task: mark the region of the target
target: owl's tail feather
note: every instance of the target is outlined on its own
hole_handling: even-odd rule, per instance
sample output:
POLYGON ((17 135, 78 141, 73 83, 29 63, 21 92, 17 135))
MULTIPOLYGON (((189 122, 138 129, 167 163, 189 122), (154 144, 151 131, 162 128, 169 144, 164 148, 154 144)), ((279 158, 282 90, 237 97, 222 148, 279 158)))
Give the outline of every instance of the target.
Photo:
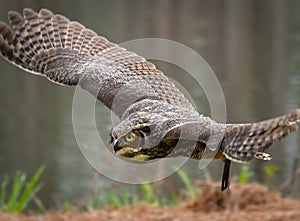
POLYGON ((300 121, 300 108, 290 113, 276 118, 275 118, 255 123, 247 124, 229 124, 226 129, 226 134, 223 140, 221 145, 221 149, 226 157, 226 158, 236 162, 246 162, 250 160, 254 157, 261 159, 267 160, 271 159, 270 155, 264 153, 265 149, 282 138, 286 136, 297 129, 296 123, 300 121))
POLYGON ((17 12, 11 11, 7 14, 11 27, 0 21, 0 52, 4 58, 23 69, 34 74, 40 74, 45 76, 57 83, 73 85, 78 83, 78 76, 67 77, 74 69, 83 64, 87 59, 92 57, 108 47, 112 48, 116 45, 109 42, 103 37, 98 36, 96 33, 77 22, 70 22, 68 19, 61 15, 54 14, 50 11, 46 9, 42 9, 37 13, 31 9, 25 8, 23 11, 23 16, 17 12), (65 64, 70 64, 69 66, 65 64))

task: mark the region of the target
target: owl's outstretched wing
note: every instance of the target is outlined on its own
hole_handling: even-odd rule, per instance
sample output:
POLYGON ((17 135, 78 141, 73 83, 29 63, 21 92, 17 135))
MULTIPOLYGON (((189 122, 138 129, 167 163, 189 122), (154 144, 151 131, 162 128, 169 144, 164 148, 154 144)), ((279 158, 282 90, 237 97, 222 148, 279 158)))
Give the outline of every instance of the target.
POLYGON ((54 15, 50 10, 42 9, 37 13, 30 9, 24 9, 22 17, 18 12, 12 11, 7 14, 12 28, 0 21, 0 52, 6 59, 25 70, 32 73, 42 75, 46 77, 53 82, 65 85, 79 85, 84 89, 95 95, 98 99, 119 116, 121 116, 124 111, 130 104, 143 99, 149 98, 159 100, 173 105, 177 105, 186 108, 190 110, 194 110, 190 103, 168 78, 151 63, 147 61, 142 57, 119 46, 98 35, 91 30, 86 28, 78 22, 70 21, 62 15, 54 15))

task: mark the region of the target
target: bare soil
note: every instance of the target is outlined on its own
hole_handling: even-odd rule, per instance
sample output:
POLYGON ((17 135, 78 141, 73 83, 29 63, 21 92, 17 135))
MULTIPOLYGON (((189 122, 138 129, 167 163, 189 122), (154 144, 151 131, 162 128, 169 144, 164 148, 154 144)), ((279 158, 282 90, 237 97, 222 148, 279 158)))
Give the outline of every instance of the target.
POLYGON ((14 214, 0 213, 0 220, 11 221, 16 221, 20 220, 25 221, 97 221, 99 220, 104 221, 157 221, 167 221, 172 220, 177 221, 186 220, 190 221, 199 220, 238 221, 282 221, 300 221, 300 200, 295 200, 282 198, 271 192, 265 187, 255 183, 240 185, 242 184, 231 184, 230 191, 220 192, 219 183, 212 183, 208 184, 198 183, 203 192, 193 200, 189 201, 183 201, 177 206, 165 208, 161 208, 151 205, 128 206, 120 208, 108 208, 101 210, 95 210, 88 212, 65 212, 53 211, 40 215, 14 214))

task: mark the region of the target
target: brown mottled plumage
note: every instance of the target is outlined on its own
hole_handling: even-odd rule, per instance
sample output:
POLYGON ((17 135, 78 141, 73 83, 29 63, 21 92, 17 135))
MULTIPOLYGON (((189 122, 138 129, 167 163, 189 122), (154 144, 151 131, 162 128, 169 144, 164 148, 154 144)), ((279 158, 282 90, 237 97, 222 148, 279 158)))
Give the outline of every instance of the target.
POLYGON ((114 143, 114 149, 117 154, 137 160, 148 160, 165 157, 186 156, 196 159, 207 158, 221 159, 225 163, 222 181, 222 190, 228 188, 229 184, 230 161, 241 162, 246 162, 255 157, 259 159, 269 160, 271 156, 263 152, 266 148, 296 129, 296 124, 300 119, 300 109, 277 118, 256 123, 244 124, 219 124, 209 118, 198 114, 191 104, 166 76, 153 65, 142 57, 119 46, 98 35, 77 22, 72 22, 61 15, 54 15, 51 11, 44 9, 37 13, 30 9, 24 9, 23 16, 13 10, 7 14, 12 28, 0 21, 0 52, 4 58, 27 71, 44 76, 53 82, 65 85, 78 85, 92 94, 120 117, 121 123, 114 128, 111 135, 114 143))

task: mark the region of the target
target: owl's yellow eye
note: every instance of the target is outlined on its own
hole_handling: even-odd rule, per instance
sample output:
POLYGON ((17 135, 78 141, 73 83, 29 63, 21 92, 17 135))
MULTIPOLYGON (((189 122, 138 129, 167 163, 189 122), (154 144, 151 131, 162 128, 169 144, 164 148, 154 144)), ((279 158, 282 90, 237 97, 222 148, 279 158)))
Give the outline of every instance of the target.
POLYGON ((126 136, 125 138, 127 142, 133 142, 135 139, 135 135, 132 133, 131 133, 127 135, 126 136))

